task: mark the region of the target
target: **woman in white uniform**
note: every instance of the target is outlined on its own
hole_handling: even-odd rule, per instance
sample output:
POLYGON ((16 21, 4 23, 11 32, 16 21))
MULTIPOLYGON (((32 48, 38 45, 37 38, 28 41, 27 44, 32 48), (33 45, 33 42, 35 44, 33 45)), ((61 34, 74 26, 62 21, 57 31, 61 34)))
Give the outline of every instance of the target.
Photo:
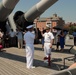
POLYGON ((34 39, 37 37, 37 34, 35 38, 35 34, 31 32, 33 32, 33 25, 31 25, 25 28, 29 29, 28 30, 24 35, 25 46, 26 54, 26 65, 28 69, 32 68, 36 68, 33 66, 34 52, 34 39))

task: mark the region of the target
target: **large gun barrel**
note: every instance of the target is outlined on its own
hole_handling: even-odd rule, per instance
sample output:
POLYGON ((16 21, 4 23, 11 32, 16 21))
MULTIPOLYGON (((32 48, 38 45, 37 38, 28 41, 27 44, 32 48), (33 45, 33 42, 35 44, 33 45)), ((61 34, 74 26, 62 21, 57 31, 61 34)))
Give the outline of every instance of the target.
POLYGON ((14 20, 16 24, 16 26, 23 29, 27 27, 25 26, 31 25, 29 24, 33 24, 34 19, 35 19, 43 13, 44 13, 44 11, 54 4, 54 3, 58 1, 59 0, 41 0, 40 2, 35 5, 28 11, 24 13, 21 11, 17 11, 14 16, 14 20))
POLYGON ((32 21, 43 13, 44 13, 45 9, 46 10, 56 2, 59 0, 42 0, 34 6, 28 11, 24 14, 25 19, 28 21, 32 22, 32 21))
POLYGON ((5 27, 6 23, 8 17, 11 13, 15 7, 19 0, 2 0, 2 2, 0 4, 0 27, 4 33, 5 31, 6 33, 6 25, 5 27))
POLYGON ((13 10, 14 9, 16 4, 17 4, 19 0, 2 0, 2 2, 0 4, 0 21, 3 21, 1 22, 5 21, 10 14, 13 10))

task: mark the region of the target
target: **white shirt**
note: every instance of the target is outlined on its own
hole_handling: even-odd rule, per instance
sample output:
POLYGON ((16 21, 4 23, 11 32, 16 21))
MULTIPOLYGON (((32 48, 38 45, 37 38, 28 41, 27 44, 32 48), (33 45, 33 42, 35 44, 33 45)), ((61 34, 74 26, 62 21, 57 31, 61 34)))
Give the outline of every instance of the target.
POLYGON ((54 37, 52 33, 50 32, 46 32, 43 34, 44 40, 46 43, 50 43, 53 38, 54 40, 54 37))
POLYGON ((34 43, 35 35, 31 32, 29 31, 25 33, 24 36, 24 40, 26 43, 27 44, 33 44, 34 43))
POLYGON ((12 32, 11 30, 9 33, 11 37, 14 37, 16 35, 14 31, 12 32))

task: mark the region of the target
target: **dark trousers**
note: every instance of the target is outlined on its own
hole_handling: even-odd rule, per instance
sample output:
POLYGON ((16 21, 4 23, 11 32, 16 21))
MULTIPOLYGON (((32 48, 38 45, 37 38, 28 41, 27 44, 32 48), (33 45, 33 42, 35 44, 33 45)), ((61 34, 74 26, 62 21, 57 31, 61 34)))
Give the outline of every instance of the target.
POLYGON ((17 41, 17 38, 15 37, 10 37, 10 45, 11 47, 15 47, 17 43, 16 39, 17 41))
POLYGON ((76 47, 76 37, 74 37, 74 44, 76 47))
POLYGON ((60 42, 57 42, 57 48, 59 48, 60 44, 60 42))

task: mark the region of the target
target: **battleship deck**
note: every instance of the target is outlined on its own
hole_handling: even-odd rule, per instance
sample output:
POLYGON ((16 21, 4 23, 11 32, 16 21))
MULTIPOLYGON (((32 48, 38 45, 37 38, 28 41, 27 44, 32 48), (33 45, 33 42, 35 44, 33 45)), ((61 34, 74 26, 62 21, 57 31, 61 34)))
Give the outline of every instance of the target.
MULTIPOLYGON (((23 48, 24 49, 19 49, 15 47, 8 48, 4 48, 5 51, 4 52, 0 52, 0 75, 50 75, 54 73, 59 71, 61 67, 62 69, 64 66, 64 62, 63 64, 64 60, 62 60, 66 57, 72 56, 74 54, 69 53, 69 48, 70 50, 71 45, 69 46, 65 46, 65 51, 64 52, 60 52, 55 50, 56 45, 53 45, 53 47, 51 55, 52 59, 51 66, 48 66, 46 62, 45 64, 43 60, 44 56, 44 51, 42 49, 42 45, 40 44, 36 45, 33 46, 35 46, 34 61, 34 66, 36 66, 36 68, 32 69, 27 69, 26 66, 26 62, 25 59, 26 59, 25 55, 26 57, 25 53, 25 49, 23 48)), ((73 65, 73 61, 70 61, 66 60, 65 67, 68 68, 72 63, 73 65)))

